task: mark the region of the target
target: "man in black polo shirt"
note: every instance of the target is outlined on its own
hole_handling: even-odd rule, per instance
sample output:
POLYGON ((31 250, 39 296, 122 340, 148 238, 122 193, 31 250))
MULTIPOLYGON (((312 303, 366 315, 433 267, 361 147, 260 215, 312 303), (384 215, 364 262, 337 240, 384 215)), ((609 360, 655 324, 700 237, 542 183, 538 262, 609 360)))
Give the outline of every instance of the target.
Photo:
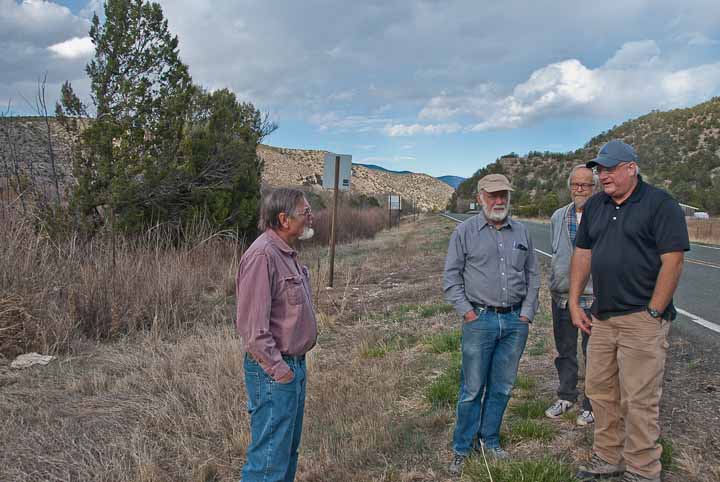
POLYGON ((586 392, 592 403, 596 418, 592 461, 577 473, 579 480, 592 480, 624 474, 623 482, 659 482, 661 473, 659 435, 659 410, 670 322, 677 314, 671 300, 681 274, 685 251, 689 251, 689 240, 684 215, 677 202, 667 193, 644 182, 639 174, 638 157, 631 146, 616 139, 605 144, 587 167, 596 169, 604 191, 587 200, 582 221, 578 229, 570 274, 569 307, 573 323, 587 333, 592 332, 587 352, 586 392), (579 300, 591 272, 595 297, 591 320, 580 305, 579 300))

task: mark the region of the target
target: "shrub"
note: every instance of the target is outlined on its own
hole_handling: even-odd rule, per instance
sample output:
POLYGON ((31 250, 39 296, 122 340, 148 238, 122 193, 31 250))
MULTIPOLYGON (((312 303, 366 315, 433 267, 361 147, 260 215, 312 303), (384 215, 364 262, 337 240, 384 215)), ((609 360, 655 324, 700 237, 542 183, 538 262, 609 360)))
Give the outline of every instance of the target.
MULTIPOLYGON (((374 237, 376 233, 385 228, 387 220, 385 211, 379 208, 365 209, 355 209, 343 206, 339 206, 338 210, 336 232, 336 242, 339 244, 351 242, 360 239, 369 239, 374 237)), ((313 224, 315 231, 315 242, 325 245, 329 244, 332 219, 332 208, 322 210, 315 214, 313 224)))
POLYGON ((227 305, 218 302, 219 298, 233 294, 235 273, 241 249, 241 243, 204 230, 201 226, 180 236, 169 236, 161 227, 136 238, 117 238, 114 249, 111 241, 100 237, 84 243, 74 236, 60 243, 36 232, 31 223, 15 218, 6 219, 6 224, 0 232, 0 353, 11 356, 23 351, 33 350, 47 352, 72 351, 77 342, 84 340, 101 340, 138 330, 150 329, 159 334, 165 334, 176 328, 196 323, 199 318, 232 319, 231 313, 225 312, 227 305), (171 245, 168 240, 186 238, 182 245, 171 245))

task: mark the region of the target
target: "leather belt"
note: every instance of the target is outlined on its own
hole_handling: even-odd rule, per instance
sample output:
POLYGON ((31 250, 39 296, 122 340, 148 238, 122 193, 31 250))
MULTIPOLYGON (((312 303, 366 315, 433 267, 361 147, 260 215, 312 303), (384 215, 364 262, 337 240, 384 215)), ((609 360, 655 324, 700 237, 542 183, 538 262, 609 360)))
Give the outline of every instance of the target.
POLYGON ((522 305, 521 303, 512 306, 506 307, 501 307, 491 306, 482 304, 470 303, 475 308, 496 313, 503 314, 509 313, 513 311, 520 310, 522 305))
MULTIPOLYGON (((293 355, 283 354, 281 355, 284 361, 304 361, 306 357, 303 353, 303 355, 293 355)), ((250 352, 246 352, 246 356, 251 360, 259 364, 259 362, 250 352)))

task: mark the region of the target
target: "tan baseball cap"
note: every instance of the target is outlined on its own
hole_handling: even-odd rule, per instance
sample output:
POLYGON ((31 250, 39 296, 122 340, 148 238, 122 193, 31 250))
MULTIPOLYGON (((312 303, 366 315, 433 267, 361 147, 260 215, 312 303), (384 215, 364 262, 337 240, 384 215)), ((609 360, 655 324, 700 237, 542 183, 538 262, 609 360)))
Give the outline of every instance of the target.
POLYGON ((487 192, 494 192, 507 190, 508 191, 514 191, 508 179, 504 175, 500 174, 490 174, 485 176, 478 181, 478 192, 483 190, 487 192))

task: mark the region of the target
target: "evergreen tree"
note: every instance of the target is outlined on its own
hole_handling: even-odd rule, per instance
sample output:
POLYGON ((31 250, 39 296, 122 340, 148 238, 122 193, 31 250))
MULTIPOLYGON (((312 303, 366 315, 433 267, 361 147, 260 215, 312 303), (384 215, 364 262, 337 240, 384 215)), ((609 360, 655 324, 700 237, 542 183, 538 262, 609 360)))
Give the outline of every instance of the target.
MULTIPOLYGON (((151 222, 166 220, 167 214, 166 197, 175 195, 167 188, 177 169, 178 155, 186 116, 193 89, 187 67, 179 59, 177 38, 171 35, 159 4, 140 0, 108 0, 105 5, 106 19, 102 24, 96 14, 93 18, 89 36, 96 48, 95 56, 85 69, 91 81, 91 94, 96 113, 95 119, 83 132, 83 155, 75 158, 74 173, 78 181, 73 202, 84 215, 110 210, 122 229, 133 231, 151 222)), ((75 101, 70 94, 62 96, 66 111, 72 111, 75 101)))

